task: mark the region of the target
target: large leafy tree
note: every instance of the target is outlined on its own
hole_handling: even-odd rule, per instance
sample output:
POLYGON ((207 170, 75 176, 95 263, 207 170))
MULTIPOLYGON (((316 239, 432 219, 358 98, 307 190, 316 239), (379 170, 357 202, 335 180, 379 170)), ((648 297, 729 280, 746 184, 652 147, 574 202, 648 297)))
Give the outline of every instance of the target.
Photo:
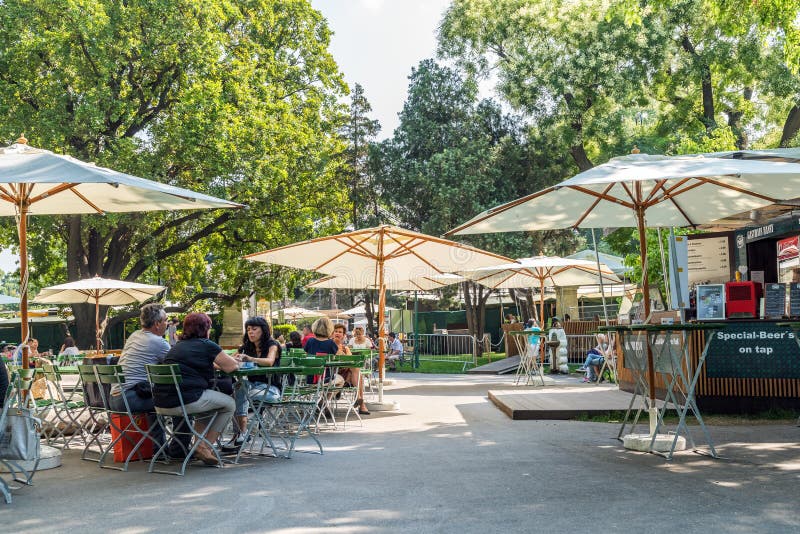
MULTIPOLYGON (((453 69, 425 59, 411 72, 407 99, 400 115, 400 123, 393 136, 375 147, 371 161, 383 202, 404 226, 434 235, 442 234, 467 218, 496 205, 541 188, 553 180, 551 172, 556 176, 563 175, 564 158, 555 157, 533 136, 526 138, 518 118, 504 114, 497 104, 487 100, 479 101, 476 84, 453 69)), ((530 235, 521 233, 471 236, 467 241, 477 246, 514 257, 572 246, 570 233, 555 240, 553 232, 534 241, 530 235)), ((473 334, 483 334, 483 309, 492 291, 467 282, 464 286, 468 325, 473 334)))
MULTIPOLYGON (((72 280, 98 274, 107 277, 169 283, 172 300, 186 300, 208 294, 237 298, 257 289, 268 294, 280 283, 290 283, 285 274, 243 262, 240 255, 341 227, 349 203, 337 177, 343 145, 337 131, 345 115, 337 99, 347 90, 328 51, 329 31, 323 17, 305 0, 131 0, 5 0, 0 7, 0 135, 11 141, 23 130, 33 144, 144 177, 233 199, 249 206, 248 210, 95 216, 37 217, 32 220, 32 252, 35 283, 47 283, 56 278, 72 280)), ((82 340, 91 339, 91 310, 74 308, 82 340)), ((9 228, 2 237, 3 245, 16 242, 9 228)))

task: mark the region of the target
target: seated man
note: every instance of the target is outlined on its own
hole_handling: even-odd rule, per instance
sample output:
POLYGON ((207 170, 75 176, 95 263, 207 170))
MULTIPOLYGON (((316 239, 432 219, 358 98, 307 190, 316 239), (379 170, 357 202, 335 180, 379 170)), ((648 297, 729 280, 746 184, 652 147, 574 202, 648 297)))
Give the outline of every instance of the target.
POLYGON ((391 331, 388 335, 389 348, 386 356, 386 360, 390 365, 390 370, 396 371, 397 361, 403 362, 403 351, 404 351, 402 342, 397 338, 397 334, 391 331))
POLYGON ((606 334, 599 333, 596 337, 598 342, 597 346, 589 350, 585 361, 582 367, 577 370, 581 371, 585 371, 586 374, 582 382, 592 382, 597 380, 597 376, 605 360, 605 358, 609 353, 609 346, 606 334))

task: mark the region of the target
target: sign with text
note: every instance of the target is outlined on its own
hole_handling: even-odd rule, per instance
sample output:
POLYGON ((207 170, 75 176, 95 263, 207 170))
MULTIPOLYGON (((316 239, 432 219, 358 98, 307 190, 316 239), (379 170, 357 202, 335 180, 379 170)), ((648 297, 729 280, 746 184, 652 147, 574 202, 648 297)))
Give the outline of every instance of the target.
POLYGON ((765 316, 768 317, 779 318, 785 315, 786 311, 786 284, 780 283, 770 283, 764 285, 765 297, 765 316))
POLYGON ((706 363, 706 376, 712 378, 800 378, 800 349, 794 332, 787 327, 779 327, 773 323, 755 322, 729 323, 728 328, 718 331, 708 347, 706 363))
POLYGON ((723 283, 731 280, 731 266, 729 250, 729 236, 723 236, 703 238, 693 236, 688 242, 688 285, 707 283, 723 283))

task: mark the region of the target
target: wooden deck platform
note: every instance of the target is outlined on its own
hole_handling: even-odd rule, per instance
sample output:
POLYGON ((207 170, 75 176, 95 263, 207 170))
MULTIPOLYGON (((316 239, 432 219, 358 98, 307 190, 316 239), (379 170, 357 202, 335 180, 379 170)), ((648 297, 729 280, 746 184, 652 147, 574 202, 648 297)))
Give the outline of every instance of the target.
POLYGON ((513 420, 527 420, 540 419, 559 420, 570 419, 583 415, 600 415, 615 411, 626 411, 631 399, 632 394, 616 389, 614 385, 604 386, 588 385, 584 387, 548 387, 495 390, 488 391, 488 397, 496 406, 513 420))

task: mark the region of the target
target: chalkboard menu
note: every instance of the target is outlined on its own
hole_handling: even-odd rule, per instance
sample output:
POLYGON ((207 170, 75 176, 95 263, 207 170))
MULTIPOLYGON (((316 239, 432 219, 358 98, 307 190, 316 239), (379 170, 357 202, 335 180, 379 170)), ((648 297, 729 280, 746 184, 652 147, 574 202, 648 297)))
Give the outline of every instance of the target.
POLYGON ((764 285, 765 293, 765 317, 783 317, 785 313, 786 288, 784 283, 769 283, 764 285))
POLYGON ((790 283, 790 316, 795 317, 800 317, 800 283, 796 283, 792 282, 794 283, 790 283))

